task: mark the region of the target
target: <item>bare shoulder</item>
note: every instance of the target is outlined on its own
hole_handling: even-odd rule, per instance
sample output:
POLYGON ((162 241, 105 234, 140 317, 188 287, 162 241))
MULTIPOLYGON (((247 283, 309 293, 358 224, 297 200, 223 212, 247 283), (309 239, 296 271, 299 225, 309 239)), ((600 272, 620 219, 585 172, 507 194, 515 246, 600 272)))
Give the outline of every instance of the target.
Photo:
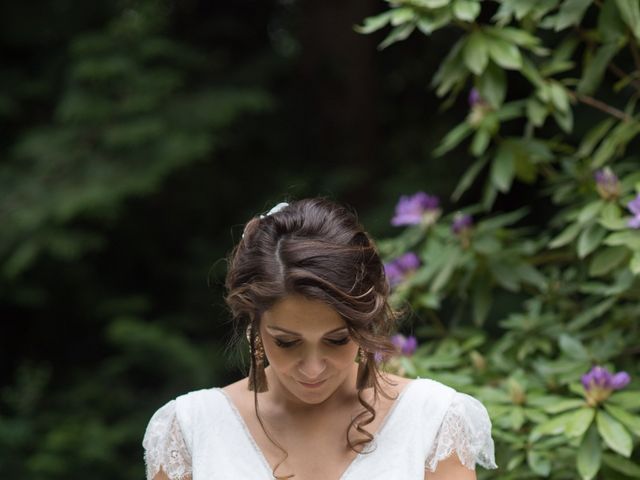
MULTIPOLYGON (((233 400, 234 404, 241 407, 245 405, 249 401, 249 397, 251 393, 248 388, 248 377, 246 377, 241 379, 222 388, 223 391, 233 400)), ((250 398, 253 398, 252 394, 250 398)))
POLYGON ((393 374, 386 372, 382 372, 380 385, 383 391, 388 394, 395 398, 401 393, 409 383, 413 381, 413 379, 403 377, 393 374))
POLYGON ((239 391, 243 391, 248 389, 248 377, 246 377, 241 379, 222 388, 226 393, 235 393, 239 391))

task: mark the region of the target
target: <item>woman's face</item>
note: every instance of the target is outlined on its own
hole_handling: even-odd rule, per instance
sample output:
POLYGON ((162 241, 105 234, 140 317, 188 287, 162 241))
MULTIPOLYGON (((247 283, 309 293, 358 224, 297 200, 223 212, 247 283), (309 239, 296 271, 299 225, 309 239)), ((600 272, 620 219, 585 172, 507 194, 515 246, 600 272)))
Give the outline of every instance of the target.
POLYGON ((266 355, 272 370, 284 388, 304 403, 315 404, 323 402, 342 385, 353 371, 358 345, 351 339, 345 322, 333 308, 320 301, 307 299, 298 295, 290 295, 279 301, 270 309, 263 313, 260 324, 260 332, 266 355))

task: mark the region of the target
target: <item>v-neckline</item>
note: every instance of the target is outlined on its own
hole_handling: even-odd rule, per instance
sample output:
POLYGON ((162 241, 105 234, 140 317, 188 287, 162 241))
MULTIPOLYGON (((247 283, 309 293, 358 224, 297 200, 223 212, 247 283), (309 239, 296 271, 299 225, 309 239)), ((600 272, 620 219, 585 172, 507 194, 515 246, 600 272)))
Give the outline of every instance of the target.
MULTIPOLYGON (((244 432, 245 436, 253 446, 256 453, 259 459, 270 475, 273 475, 273 471, 266 457, 254 438, 241 414, 230 396, 221 388, 214 388, 224 397, 226 401, 244 432)), ((373 435, 371 442, 366 446, 364 450, 368 450, 370 445, 376 443, 384 432, 386 427, 406 393, 410 388, 412 384, 416 383, 416 378, 406 383, 389 409, 376 432, 373 435)), ((363 455, 362 453, 358 453, 350 462, 337 480, 346 480, 348 474, 363 455)))

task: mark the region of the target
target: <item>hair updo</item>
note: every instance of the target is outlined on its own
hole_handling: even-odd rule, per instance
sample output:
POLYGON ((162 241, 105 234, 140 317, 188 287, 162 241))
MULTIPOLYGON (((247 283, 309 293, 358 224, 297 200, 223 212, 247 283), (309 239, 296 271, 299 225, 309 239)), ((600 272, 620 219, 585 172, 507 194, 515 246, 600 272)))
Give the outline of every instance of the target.
POLYGON ((390 353, 395 349, 388 339, 395 327, 395 316, 388 303, 389 287, 381 260, 373 242, 358 222, 354 213, 335 203, 323 198, 297 200, 277 212, 260 218, 255 217, 246 224, 243 237, 231 254, 226 281, 227 295, 225 299, 231 311, 237 333, 242 335, 248 326, 257 327, 263 312, 269 309, 279 300, 291 294, 298 294, 309 299, 322 301, 336 310, 344 320, 353 338, 373 358, 373 352, 390 353))
POLYGON ((345 322, 352 338, 366 353, 365 379, 358 379, 358 396, 370 417, 359 423, 365 412, 355 418, 347 431, 347 440, 351 448, 369 441, 374 437, 361 427, 372 422, 376 411, 361 396, 364 386, 372 386, 375 400, 379 393, 386 396, 379 383, 380 374, 374 353, 386 354, 395 351, 388 338, 395 328, 396 315, 388 304, 389 286, 380 257, 372 240, 359 223, 355 213, 336 203, 323 198, 312 198, 292 202, 275 213, 251 219, 245 226, 243 237, 230 255, 226 283, 227 295, 225 299, 231 311, 237 339, 243 337, 248 328, 252 336, 256 334, 262 314, 281 299, 294 293, 311 300, 319 300, 333 308, 345 322), (349 438, 349 430, 353 427, 368 438, 353 445, 349 438))

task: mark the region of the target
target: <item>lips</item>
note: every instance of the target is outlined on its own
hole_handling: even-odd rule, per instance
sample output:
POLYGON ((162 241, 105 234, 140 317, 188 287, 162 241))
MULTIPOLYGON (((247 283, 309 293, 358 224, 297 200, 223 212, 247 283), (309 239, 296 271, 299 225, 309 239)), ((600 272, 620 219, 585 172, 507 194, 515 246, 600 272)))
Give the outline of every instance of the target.
POLYGON ((325 383, 326 379, 321 381, 313 383, 308 383, 300 381, 297 382, 299 383, 305 387, 310 388, 315 388, 319 387, 325 383))

